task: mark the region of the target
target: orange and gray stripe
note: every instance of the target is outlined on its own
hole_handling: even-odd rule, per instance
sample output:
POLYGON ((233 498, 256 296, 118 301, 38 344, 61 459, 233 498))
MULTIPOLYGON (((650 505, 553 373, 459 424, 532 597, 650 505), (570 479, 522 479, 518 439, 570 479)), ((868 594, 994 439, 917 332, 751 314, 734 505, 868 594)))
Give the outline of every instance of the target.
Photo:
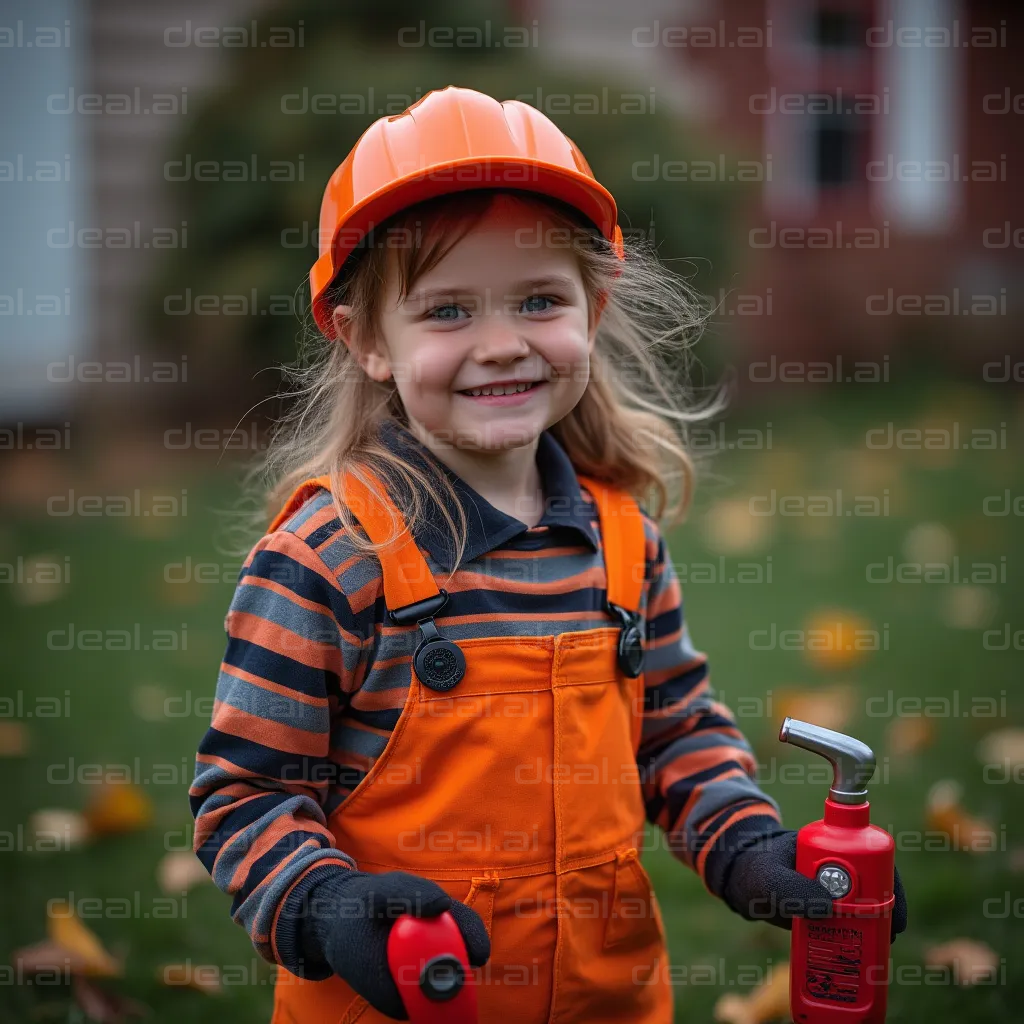
MULTIPOLYGON (((336 517, 329 493, 320 489, 281 528, 259 540, 244 565, 225 623, 229 640, 218 679, 212 724, 200 744, 190 798, 196 821, 195 849, 220 888, 234 897, 232 912, 266 960, 282 962, 272 926, 283 897, 324 870, 354 866, 335 846, 326 823, 382 753, 407 699, 418 630, 387 622, 380 562, 358 551, 336 517)), ((728 709, 713 699, 704 656, 693 648, 683 618, 682 593, 663 537, 655 521, 644 515, 646 642, 644 723, 638 757, 648 818, 665 830, 674 853, 698 871, 712 891, 731 850, 743 836, 778 826, 778 806, 754 784, 755 759, 728 709)), ((550 509, 532 529, 492 507, 454 477, 470 526, 466 558, 445 586, 451 599, 436 620, 444 635, 455 641, 488 636, 548 636, 610 625, 605 605, 605 574, 597 510, 558 443, 545 431, 537 457, 550 509)), ((451 570, 444 551, 434 551, 426 535, 416 537, 436 578, 451 570)))

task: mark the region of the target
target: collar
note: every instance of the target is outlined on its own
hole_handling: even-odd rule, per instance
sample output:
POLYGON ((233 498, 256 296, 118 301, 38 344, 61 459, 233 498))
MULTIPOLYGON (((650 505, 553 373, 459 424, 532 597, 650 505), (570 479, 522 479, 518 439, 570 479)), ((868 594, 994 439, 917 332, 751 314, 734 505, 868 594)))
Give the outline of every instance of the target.
MULTIPOLYGON (((393 452, 422 468, 431 464, 440 469, 453 485, 467 520, 467 534, 463 562, 470 561, 530 529, 525 523, 496 508, 474 490, 404 426, 387 418, 380 425, 380 440, 393 452)), ((583 495, 575 469, 565 450, 549 431, 544 430, 538 440, 536 460, 545 497, 545 509, 538 526, 567 528, 576 532, 595 552, 599 550, 599 539, 592 524, 593 504, 583 495)), ((427 549, 447 573, 455 569, 452 542, 436 501, 422 492, 423 511, 412 531, 418 546, 427 549)), ((411 496, 398 494, 397 508, 409 507, 411 496)), ((450 512, 457 520, 457 512, 449 507, 450 512)))

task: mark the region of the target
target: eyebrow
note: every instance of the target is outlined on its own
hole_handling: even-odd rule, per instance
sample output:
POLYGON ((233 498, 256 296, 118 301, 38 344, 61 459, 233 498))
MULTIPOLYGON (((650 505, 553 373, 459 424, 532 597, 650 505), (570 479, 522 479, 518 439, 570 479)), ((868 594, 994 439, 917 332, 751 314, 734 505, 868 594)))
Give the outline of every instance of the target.
MULTIPOLYGON (((575 290, 575 281, 570 277, 560 274, 551 274, 516 282, 511 289, 513 293, 530 290, 537 290, 547 287, 564 287, 571 290, 575 290)), ((470 286, 434 286, 416 291, 406 296, 405 302, 421 301, 430 298, 440 296, 469 294, 474 293, 476 289, 470 286)))

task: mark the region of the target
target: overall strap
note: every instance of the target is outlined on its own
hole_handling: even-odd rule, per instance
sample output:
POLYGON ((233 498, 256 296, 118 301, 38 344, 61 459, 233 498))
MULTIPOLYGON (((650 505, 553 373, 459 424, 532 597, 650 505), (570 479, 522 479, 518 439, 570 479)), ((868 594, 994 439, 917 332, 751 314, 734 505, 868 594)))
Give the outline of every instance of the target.
POLYGON ((610 603, 635 613, 639 612, 644 576, 646 544, 642 513, 636 500, 627 492, 581 474, 578 479, 591 493, 598 508, 607 577, 607 598, 610 603))
MULTIPOLYGON (((387 608, 392 611, 438 596, 440 592, 424 559, 402 516, 372 473, 364 469, 374 485, 377 492, 350 472, 344 476, 340 497, 373 543, 381 543, 390 540, 389 545, 377 552, 382 567, 384 595, 387 608)), ((318 489, 331 490, 331 479, 328 475, 307 480, 299 485, 269 526, 269 532, 275 531, 318 489)))
POLYGON ((276 532, 317 490, 322 489, 330 490, 330 477, 325 475, 320 477, 307 479, 295 489, 282 508, 268 526, 268 533, 276 532))

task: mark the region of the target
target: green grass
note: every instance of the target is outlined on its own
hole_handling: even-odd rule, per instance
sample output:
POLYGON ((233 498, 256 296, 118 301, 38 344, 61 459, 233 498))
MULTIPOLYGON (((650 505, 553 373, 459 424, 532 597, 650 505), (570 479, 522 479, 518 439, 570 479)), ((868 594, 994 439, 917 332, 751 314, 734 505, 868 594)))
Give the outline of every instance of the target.
MULTIPOLYGON (((922 522, 942 523, 952 534, 962 564, 1007 561, 1006 580, 986 588, 994 602, 989 627, 1023 628, 1021 570, 1024 552, 1019 519, 982 516, 981 501, 987 495, 1024 492, 1020 418, 986 394, 961 389, 908 395, 893 391, 837 392, 811 406, 775 405, 727 427, 727 441, 742 427, 773 429, 771 451, 726 450, 713 464, 715 478, 703 485, 690 524, 670 536, 676 563, 719 563, 703 532, 704 513, 721 500, 764 494, 813 495, 842 487, 848 495, 890 493, 888 517, 773 517, 771 538, 748 553, 726 555, 726 578, 740 561, 772 565, 772 583, 686 582, 687 614, 695 644, 709 654, 713 677, 765 765, 764 786, 778 801, 791 828, 820 816, 825 785, 782 783, 772 765, 809 765, 813 756, 782 747, 776 739, 782 691, 845 683, 857 690, 856 710, 846 727, 885 755, 887 718, 865 714, 866 699, 885 695, 959 699, 961 711, 977 696, 1005 697, 1006 717, 934 718, 933 744, 915 757, 885 759, 872 795, 873 821, 901 832, 897 863, 909 894, 910 929, 893 946, 894 965, 904 972, 889 994, 892 1020, 1013 1021, 1024 996, 1024 932, 1017 917, 984 916, 984 900, 1021 897, 1020 856, 1014 873, 1011 850, 1024 844, 1021 785, 986 785, 974 749, 984 733, 1022 721, 1019 652, 983 650, 981 625, 956 629, 946 624, 949 588, 939 584, 870 584, 864 566, 893 556, 899 563, 908 529, 922 522), (836 671, 815 668, 800 651, 752 651, 747 638, 754 629, 804 629, 810 616, 824 607, 847 608, 879 631, 888 622, 889 647, 836 671), (925 794, 940 777, 960 780, 966 808, 1005 827, 1005 849, 987 855, 911 848, 925 821, 925 794), (898 427, 924 425, 932 418, 980 426, 1007 424, 1007 450, 954 452, 866 451, 863 432, 893 419, 898 427), (960 935, 983 940, 1004 959, 998 984, 962 989, 935 975, 916 975, 928 946, 960 935)), ((86 921, 110 949, 126 956, 126 977, 109 985, 154 1007, 153 1023, 270 1020, 271 973, 228 914, 229 899, 208 884, 170 902, 158 889, 155 867, 167 849, 188 846, 192 835, 186 795, 196 745, 206 728, 232 578, 191 588, 188 604, 174 601, 186 588, 163 584, 164 565, 174 562, 228 563, 214 548, 214 508, 231 500, 220 475, 173 485, 189 487, 189 514, 169 537, 151 540, 126 531, 123 520, 17 516, 2 533, 0 563, 43 552, 72 556, 73 576, 65 594, 49 603, 29 607, 14 600, 14 586, 2 590, 6 696, 22 692, 23 709, 45 696, 71 703, 67 717, 21 719, 32 735, 27 756, 2 759, 0 964, 8 964, 13 949, 44 938, 47 899, 100 899, 101 912, 86 921), (91 786, 53 781, 89 762, 135 772, 136 758, 147 790, 156 811, 151 828, 70 851, 47 853, 17 849, 18 830, 39 807, 82 808, 91 786), (77 628, 179 630, 187 623, 186 651, 62 652, 47 649, 47 633, 73 622, 77 628), (163 986, 155 977, 160 964, 218 964, 226 987, 220 998, 163 986), (138 716, 131 693, 142 684, 158 686, 192 712, 153 721, 138 716)), ((707 1022, 721 993, 746 990, 758 970, 788 958, 788 934, 735 917, 662 848, 644 857, 661 900, 677 977, 677 1020, 707 1022)), ((73 1020, 66 987, 12 984, 8 975, 0 989, 0 1021, 73 1020)))

